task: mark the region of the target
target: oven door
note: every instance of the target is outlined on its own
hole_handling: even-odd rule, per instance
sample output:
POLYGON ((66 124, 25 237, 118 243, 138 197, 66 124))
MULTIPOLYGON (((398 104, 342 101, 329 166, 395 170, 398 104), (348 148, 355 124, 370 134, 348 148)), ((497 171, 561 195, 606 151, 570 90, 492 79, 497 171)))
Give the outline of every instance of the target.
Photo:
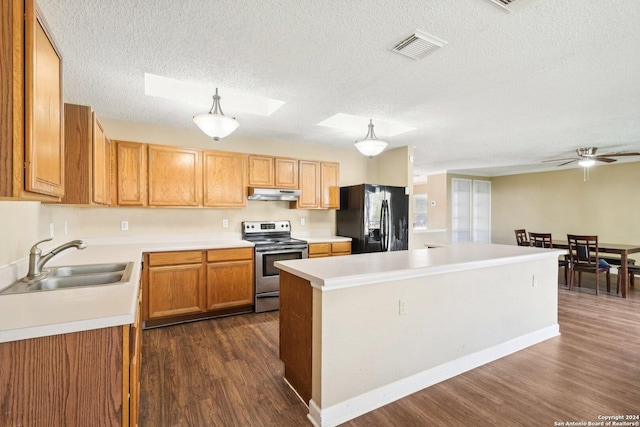
POLYGON ((274 266, 275 261, 281 261, 308 258, 308 250, 305 248, 296 248, 294 249, 270 249, 262 251, 256 249, 256 263, 255 272, 256 294, 279 291, 279 269, 274 266))

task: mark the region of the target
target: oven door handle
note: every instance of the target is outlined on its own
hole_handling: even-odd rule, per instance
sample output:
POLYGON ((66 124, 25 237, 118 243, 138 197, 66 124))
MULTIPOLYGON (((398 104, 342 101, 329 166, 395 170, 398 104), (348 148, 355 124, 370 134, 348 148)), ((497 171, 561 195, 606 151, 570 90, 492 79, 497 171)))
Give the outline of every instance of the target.
POLYGON ((256 249, 256 253, 263 255, 278 254, 293 253, 302 252, 309 249, 306 247, 300 247, 302 248, 288 249, 270 249, 262 251, 263 250, 256 249))
POLYGON ((263 298, 278 297, 279 295, 279 291, 273 291, 269 292, 259 293, 256 294, 256 298, 263 298))

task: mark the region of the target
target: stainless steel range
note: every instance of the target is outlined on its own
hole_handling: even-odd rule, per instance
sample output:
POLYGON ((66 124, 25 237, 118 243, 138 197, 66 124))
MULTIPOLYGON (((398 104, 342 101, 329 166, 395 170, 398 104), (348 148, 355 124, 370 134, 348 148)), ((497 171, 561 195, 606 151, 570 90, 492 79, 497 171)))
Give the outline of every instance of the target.
POLYGON ((274 262, 283 260, 302 259, 308 257, 308 246, 306 241, 291 238, 291 230, 290 221, 244 221, 242 225, 242 238, 255 244, 255 312, 265 312, 279 309, 279 270, 274 266, 274 262))

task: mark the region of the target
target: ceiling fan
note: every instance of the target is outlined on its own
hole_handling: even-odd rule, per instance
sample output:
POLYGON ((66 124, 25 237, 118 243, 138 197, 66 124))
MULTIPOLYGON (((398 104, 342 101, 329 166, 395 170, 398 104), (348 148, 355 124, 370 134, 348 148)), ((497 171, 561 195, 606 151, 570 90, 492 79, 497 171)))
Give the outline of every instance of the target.
POLYGON ((597 161, 607 163, 611 163, 618 160, 611 157, 640 156, 640 152, 621 152, 609 153, 601 155, 596 155, 597 147, 588 147, 586 148, 582 148, 576 149, 577 157, 571 158, 562 158, 546 160, 542 163, 551 162, 562 161, 564 162, 556 166, 563 166, 578 161, 579 165, 585 167, 592 166, 597 161))

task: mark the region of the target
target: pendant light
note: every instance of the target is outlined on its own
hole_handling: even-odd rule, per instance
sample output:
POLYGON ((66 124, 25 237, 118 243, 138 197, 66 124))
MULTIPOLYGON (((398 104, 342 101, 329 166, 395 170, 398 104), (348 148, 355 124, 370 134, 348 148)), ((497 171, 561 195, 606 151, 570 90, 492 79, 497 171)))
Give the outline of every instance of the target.
POLYGON ((371 158, 381 153, 385 149, 388 144, 386 141, 377 139, 374 130, 374 125, 372 124, 372 120, 371 118, 368 127, 368 132, 364 139, 360 141, 354 143, 355 146, 362 154, 371 158))
POLYGON ((237 129, 239 125, 238 121, 231 117, 225 116, 220 106, 220 101, 221 97, 218 94, 218 88, 216 88, 215 94, 213 97, 213 104, 210 111, 207 113, 198 115, 193 117, 194 122, 203 132, 217 141, 227 136, 237 129))

